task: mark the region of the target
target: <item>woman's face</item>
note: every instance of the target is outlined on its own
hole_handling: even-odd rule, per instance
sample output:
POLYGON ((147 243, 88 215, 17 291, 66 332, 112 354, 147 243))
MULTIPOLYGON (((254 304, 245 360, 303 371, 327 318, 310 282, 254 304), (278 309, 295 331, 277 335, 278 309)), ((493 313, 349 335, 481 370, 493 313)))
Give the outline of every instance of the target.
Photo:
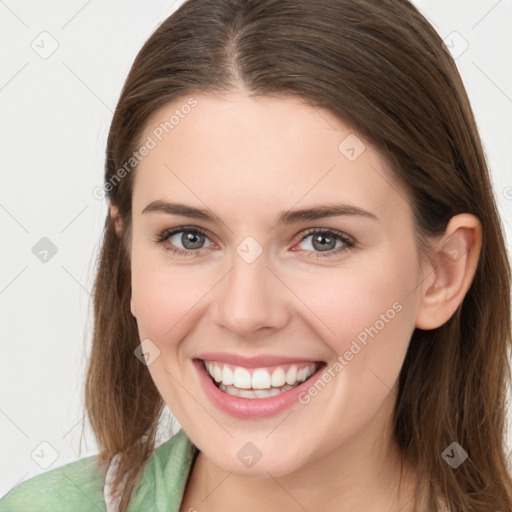
POLYGON ((397 380, 415 324, 422 273, 415 246, 413 220, 407 197, 374 148, 326 110, 310 107, 296 98, 253 98, 235 93, 228 95, 196 94, 164 107, 150 121, 141 140, 147 146, 134 178, 131 258, 132 272, 132 313, 136 317, 143 348, 148 355, 149 370, 162 397, 195 445, 217 466, 233 473, 260 476, 287 474, 330 453, 370 453, 379 435, 386 435, 396 397, 397 380))

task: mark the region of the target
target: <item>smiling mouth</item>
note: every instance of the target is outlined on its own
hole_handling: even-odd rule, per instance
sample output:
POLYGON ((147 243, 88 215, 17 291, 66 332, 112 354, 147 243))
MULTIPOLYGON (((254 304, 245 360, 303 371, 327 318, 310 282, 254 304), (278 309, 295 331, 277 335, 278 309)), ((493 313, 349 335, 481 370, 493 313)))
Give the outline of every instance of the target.
POLYGON ((310 378, 324 362, 310 362, 294 363, 262 368, 247 368, 228 364, 223 362, 202 360, 204 367, 218 389, 229 395, 243 398, 258 399, 272 397, 295 388, 310 378))

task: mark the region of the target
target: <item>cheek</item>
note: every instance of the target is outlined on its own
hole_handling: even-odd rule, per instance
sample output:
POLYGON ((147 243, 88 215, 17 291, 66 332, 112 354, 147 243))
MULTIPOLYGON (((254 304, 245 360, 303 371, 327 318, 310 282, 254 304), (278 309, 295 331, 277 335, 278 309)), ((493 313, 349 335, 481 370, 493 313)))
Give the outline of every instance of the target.
POLYGON ((343 373, 343 390, 356 392, 358 397, 364 388, 369 395, 378 393, 378 387, 387 392, 394 383, 400 371, 414 327, 415 315, 415 296, 411 291, 417 279, 418 268, 412 256, 391 255, 387 258, 383 258, 379 264, 363 265, 364 269, 347 268, 321 276, 298 280, 296 292, 314 314, 308 316, 322 340, 331 350, 331 360, 338 363, 332 371, 334 376, 343 373))
POLYGON ((132 259, 132 300, 135 305, 137 322, 141 336, 148 337, 162 348, 169 348, 185 336, 203 304, 205 296, 215 283, 215 277, 204 271, 196 271, 190 266, 171 266, 166 263, 164 258, 149 254, 134 252, 132 259))
POLYGON ((179 315, 185 312, 180 310, 184 309, 183 301, 180 301, 176 292, 178 283, 171 284, 170 280, 166 278, 165 274, 154 270, 150 266, 137 268, 134 264, 132 272, 132 299, 135 305, 137 322, 140 330, 145 332, 148 337, 153 337, 159 340, 165 332, 172 327, 174 318, 179 315))
POLYGON ((307 298, 307 305, 316 315, 311 317, 317 333, 322 333, 322 340, 331 350, 331 357, 321 382, 313 382, 306 395, 301 396, 305 421, 309 418, 309 402, 325 412, 325 430, 323 434, 328 440, 351 435, 373 416, 390 394, 400 372, 414 327, 414 307, 410 293, 415 267, 399 267, 394 273, 368 269, 364 272, 348 271, 320 279, 306 283, 297 290, 297 295, 307 298), (349 410, 352 421, 333 433, 329 426, 338 422, 349 410))
POLYGON ((321 277, 316 277, 309 282, 305 280, 296 280, 297 285, 294 290, 314 316, 310 316, 317 326, 323 337, 337 353, 350 349, 350 342, 355 339, 359 340, 362 344, 383 332, 390 329, 392 325, 401 324, 404 318, 402 314, 406 307, 406 286, 404 280, 384 278, 377 276, 373 278, 366 273, 359 273, 343 270, 337 274, 321 277))

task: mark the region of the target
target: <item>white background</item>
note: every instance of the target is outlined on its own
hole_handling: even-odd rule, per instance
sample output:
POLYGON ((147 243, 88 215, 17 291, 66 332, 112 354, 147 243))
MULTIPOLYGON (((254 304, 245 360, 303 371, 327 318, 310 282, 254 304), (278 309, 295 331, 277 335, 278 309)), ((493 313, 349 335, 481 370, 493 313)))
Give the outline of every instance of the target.
MULTIPOLYGON (((80 444, 84 413, 82 399, 86 352, 91 332, 90 298, 94 265, 106 212, 106 202, 96 199, 91 191, 102 184, 105 143, 112 114, 125 77, 137 52, 159 23, 181 3, 158 0, 147 2, 102 0, 0 1, 0 184, 0 339, 3 347, 0 362, 0 497, 21 480, 96 452, 96 446, 89 430, 80 444), (44 264, 32 253, 32 248, 42 237, 50 238, 58 252, 44 264), (56 51, 44 60, 35 50, 48 51, 58 43, 56 51)), ((456 61, 466 86, 482 136, 510 249, 512 237, 512 176, 511 172, 512 98, 512 2, 508 0, 432 0, 415 1, 443 38, 447 38, 456 53, 462 52, 456 61)))

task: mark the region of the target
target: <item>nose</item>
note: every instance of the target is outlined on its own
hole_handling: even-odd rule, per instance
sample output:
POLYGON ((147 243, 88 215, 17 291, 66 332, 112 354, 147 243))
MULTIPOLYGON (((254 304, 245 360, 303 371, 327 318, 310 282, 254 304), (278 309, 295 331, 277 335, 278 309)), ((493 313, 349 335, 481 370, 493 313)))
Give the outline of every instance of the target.
POLYGON ((212 315, 216 324, 228 330, 238 338, 254 339, 260 336, 267 336, 275 330, 283 328, 289 320, 290 310, 290 292, 283 283, 276 275, 276 271, 270 268, 264 253, 250 264, 238 255, 234 254, 232 268, 218 286, 212 315))

